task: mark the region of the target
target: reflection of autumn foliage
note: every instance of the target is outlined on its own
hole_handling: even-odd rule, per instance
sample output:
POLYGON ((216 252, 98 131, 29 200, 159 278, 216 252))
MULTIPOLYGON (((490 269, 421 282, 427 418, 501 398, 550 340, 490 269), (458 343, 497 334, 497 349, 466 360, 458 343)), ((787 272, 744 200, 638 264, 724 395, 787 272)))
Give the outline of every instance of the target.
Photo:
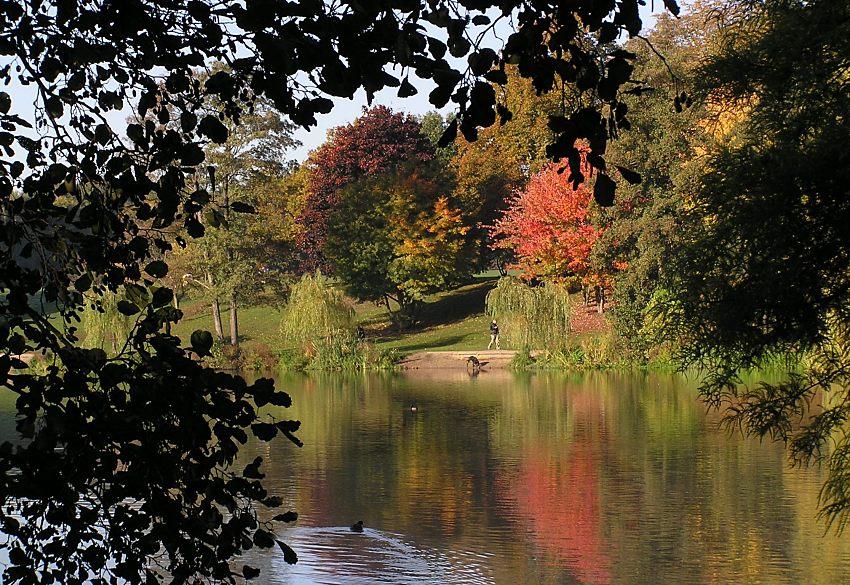
POLYGON ((610 559, 606 553, 600 523, 599 480, 596 458, 585 445, 577 444, 571 450, 566 469, 536 452, 528 452, 521 466, 513 491, 518 513, 527 520, 535 544, 541 550, 563 562, 573 570, 580 581, 586 583, 608 583, 610 579, 610 559))
MULTIPOLYGON (((508 474, 510 484, 500 486, 500 492, 509 495, 517 514, 524 522, 531 539, 539 550, 569 567, 581 583, 609 583, 611 579, 611 560, 606 551, 609 545, 603 535, 600 497, 599 438, 581 436, 571 443, 566 451, 554 451, 537 442, 526 445, 516 471, 508 474)), ((605 432, 598 427, 601 416, 601 404, 597 396, 585 393, 573 395, 571 403, 576 422, 581 421, 582 433, 605 432)))

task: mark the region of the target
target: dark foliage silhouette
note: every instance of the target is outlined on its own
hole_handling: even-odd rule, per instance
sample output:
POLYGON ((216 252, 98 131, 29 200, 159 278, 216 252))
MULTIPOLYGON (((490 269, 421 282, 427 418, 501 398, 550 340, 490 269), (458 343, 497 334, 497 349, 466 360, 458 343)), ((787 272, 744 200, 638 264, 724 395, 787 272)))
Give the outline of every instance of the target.
POLYGON ((850 350, 848 332, 850 320, 850 157, 846 146, 850 143, 850 83, 850 4, 845 0, 796 1, 771 0, 763 2, 732 2, 723 15, 725 24, 718 48, 699 72, 710 111, 717 112, 723 135, 711 150, 696 196, 689 204, 682 245, 663 280, 673 293, 663 306, 671 334, 683 344, 686 362, 703 366, 708 372, 702 390, 709 403, 727 407, 727 422, 752 434, 786 442, 796 463, 821 462, 830 472, 821 495, 824 515, 841 530, 850 520, 850 444, 845 425, 850 415, 850 350), (759 367, 784 355, 807 356, 797 369, 780 382, 742 385, 740 371, 759 367))

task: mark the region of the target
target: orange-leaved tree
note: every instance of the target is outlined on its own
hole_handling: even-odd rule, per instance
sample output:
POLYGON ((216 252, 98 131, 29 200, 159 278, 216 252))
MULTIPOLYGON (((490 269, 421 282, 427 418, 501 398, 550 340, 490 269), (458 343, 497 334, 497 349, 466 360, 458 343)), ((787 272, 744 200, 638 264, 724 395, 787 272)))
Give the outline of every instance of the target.
MULTIPOLYGON (((592 222, 593 187, 585 182, 574 186, 570 179, 570 173, 565 162, 549 164, 531 178, 526 188, 515 192, 503 217, 496 222, 491 231, 495 247, 511 250, 516 259, 512 267, 521 271, 523 278, 563 281, 574 279, 586 287, 595 286, 602 302, 602 291, 607 281, 606 275, 591 266, 591 251, 604 230, 592 222)), ((590 175, 589 167, 584 169, 590 175)), ((604 305, 600 302, 600 311, 604 305)))
POLYGON ((563 170, 564 164, 553 163, 548 165, 532 177, 527 187, 516 192, 502 218, 498 220, 491 233, 496 237, 496 246, 513 250, 516 256, 515 268, 520 269, 526 278, 554 278, 559 279, 571 276, 587 277, 590 269, 590 252, 602 230, 591 223, 589 215, 593 195, 592 190, 585 182, 574 188, 568 179, 569 172, 563 170))

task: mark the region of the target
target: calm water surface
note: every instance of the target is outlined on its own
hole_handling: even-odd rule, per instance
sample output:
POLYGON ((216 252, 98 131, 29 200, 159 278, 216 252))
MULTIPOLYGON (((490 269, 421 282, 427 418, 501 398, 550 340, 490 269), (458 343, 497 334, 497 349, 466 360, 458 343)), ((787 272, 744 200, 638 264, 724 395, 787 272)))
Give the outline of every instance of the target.
POLYGON ((268 487, 301 516, 294 526, 280 528, 280 536, 298 552, 301 561, 292 568, 276 552, 250 558, 270 583, 508 583, 838 583, 850 581, 850 545, 846 538, 824 535, 824 526, 815 519, 821 475, 817 470, 791 470, 781 448, 717 431, 717 418, 706 414, 690 381, 678 376, 598 374, 522 375, 488 371, 471 380, 464 372, 419 372, 413 374, 288 376, 277 380, 293 397, 294 407, 279 414, 302 419, 302 450, 283 440, 250 447, 246 457, 265 456, 268 487), (363 534, 351 533, 348 526, 361 518, 367 527, 363 534))

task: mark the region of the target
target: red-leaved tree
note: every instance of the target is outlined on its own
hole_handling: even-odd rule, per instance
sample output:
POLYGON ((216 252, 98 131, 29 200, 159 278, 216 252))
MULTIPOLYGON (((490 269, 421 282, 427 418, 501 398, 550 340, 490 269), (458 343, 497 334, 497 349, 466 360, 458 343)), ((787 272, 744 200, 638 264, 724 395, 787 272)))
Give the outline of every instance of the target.
POLYGON ((302 253, 301 268, 305 271, 328 268, 324 253, 329 217, 338 204, 340 191, 361 179, 390 172, 406 161, 427 162, 434 158, 435 150, 428 138, 422 134, 419 122, 409 115, 394 112, 385 106, 378 106, 366 111, 351 124, 333 129, 324 144, 312 152, 306 164, 309 172, 308 196, 298 221, 301 227, 297 244, 302 253))
POLYGON ((568 179, 569 170, 559 171, 564 168, 564 163, 548 165, 530 179, 528 186, 515 194, 509 204, 509 208, 492 229, 495 247, 512 250, 516 258, 514 268, 521 270, 525 278, 561 278, 576 276, 586 281, 595 279, 596 275, 591 274, 590 255, 592 247, 603 231, 591 223, 589 214, 593 196, 592 188, 584 182, 574 189, 568 179))

